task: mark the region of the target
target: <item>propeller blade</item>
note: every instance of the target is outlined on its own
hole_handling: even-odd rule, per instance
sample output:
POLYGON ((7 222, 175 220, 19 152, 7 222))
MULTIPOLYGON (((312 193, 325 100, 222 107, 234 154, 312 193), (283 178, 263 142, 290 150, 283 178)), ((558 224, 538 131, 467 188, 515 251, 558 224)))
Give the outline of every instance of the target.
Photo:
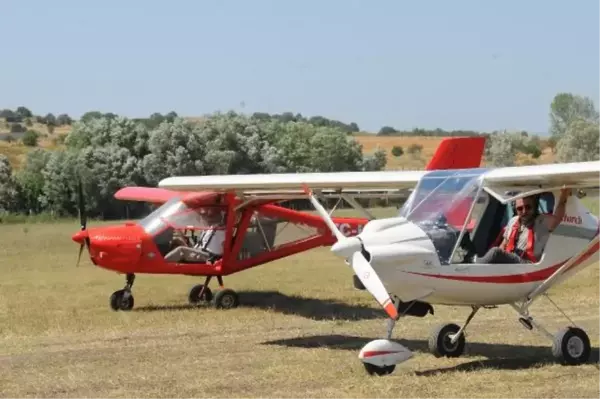
POLYGON ((332 248, 333 252, 340 255, 352 252, 351 263, 353 270, 365 287, 374 297, 390 317, 395 320, 399 317, 396 308, 380 278, 362 253, 362 241, 357 237, 347 237, 342 234, 333 221, 330 216, 315 197, 307 185, 304 185, 304 190, 313 205, 330 229, 335 235, 338 241, 332 248))
POLYGON ((80 262, 84 246, 83 242, 80 246, 80 248, 77 262, 76 267, 78 267, 80 262))
POLYGON ((87 217, 85 209, 85 201, 83 193, 83 189, 81 179, 79 179, 78 184, 78 196, 79 214, 80 218, 81 230, 85 230, 86 229, 87 221, 87 217))
POLYGON ((361 252, 355 252, 352 256, 351 264, 355 273, 368 291, 374 296, 377 301, 384 309, 391 319, 397 319, 398 315, 396 308, 392 300, 379 277, 373 268, 361 252))

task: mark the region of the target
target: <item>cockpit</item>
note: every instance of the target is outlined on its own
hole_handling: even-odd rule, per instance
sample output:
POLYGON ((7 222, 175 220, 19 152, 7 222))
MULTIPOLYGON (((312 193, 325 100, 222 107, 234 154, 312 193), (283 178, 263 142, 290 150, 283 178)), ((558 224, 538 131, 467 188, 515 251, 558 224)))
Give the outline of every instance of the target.
POLYGON ((210 229, 226 229, 226 207, 218 205, 208 205, 195 207, 187 204, 180 198, 172 198, 139 222, 142 228, 152 237, 160 252, 164 257, 172 248, 172 244, 175 238, 191 247, 196 244, 198 233, 210 229))
POLYGON ((474 230, 487 202, 488 196, 486 192, 482 190, 482 183, 481 176, 487 169, 472 169, 465 171, 445 170, 430 173, 421 180, 409 198, 400 210, 399 214, 420 227, 429 236, 437 250, 441 263, 444 264, 460 262, 459 255, 460 251, 454 251, 460 239, 458 247, 467 252, 472 248, 470 233, 474 230))

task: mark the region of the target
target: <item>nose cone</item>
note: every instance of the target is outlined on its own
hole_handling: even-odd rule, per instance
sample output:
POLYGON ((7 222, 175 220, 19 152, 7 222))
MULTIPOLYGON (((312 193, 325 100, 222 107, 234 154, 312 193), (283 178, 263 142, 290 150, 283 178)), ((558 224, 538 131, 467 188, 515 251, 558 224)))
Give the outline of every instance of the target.
POLYGON ((355 236, 346 238, 335 243, 331 248, 331 250, 334 254, 343 258, 347 258, 356 252, 361 250, 361 241, 355 236))
POLYGON ((88 231, 87 230, 83 230, 76 233, 72 236, 72 240, 76 242, 76 243, 83 244, 86 237, 87 239, 88 235, 88 231))

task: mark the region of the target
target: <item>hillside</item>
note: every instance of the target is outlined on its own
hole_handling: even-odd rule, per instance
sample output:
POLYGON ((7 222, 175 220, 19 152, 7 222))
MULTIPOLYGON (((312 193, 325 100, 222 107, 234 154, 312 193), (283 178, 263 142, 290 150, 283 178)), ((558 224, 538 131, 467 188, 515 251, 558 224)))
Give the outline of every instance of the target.
MULTIPOLYGON (((392 170, 411 169, 420 169, 424 168, 428 161, 433 155, 443 137, 427 136, 380 136, 364 134, 355 135, 356 140, 363 145, 363 151, 366 155, 372 153, 378 146, 384 149, 387 154, 387 165, 386 169, 392 170), (408 154, 406 150, 413 144, 422 146, 421 154, 408 154), (404 154, 399 157, 392 156, 392 147, 399 146, 403 148, 404 154)), ((517 161, 518 165, 552 163, 554 160, 554 155, 549 147, 545 147, 539 159, 534 159, 530 156, 525 154, 518 154, 517 161)))
MULTIPOLYGON (((427 136, 379 136, 364 132, 352 135, 362 145, 364 154, 370 154, 379 146, 387 152, 387 169, 391 170, 416 169, 423 169, 427 162, 432 156, 443 137, 427 136), (410 154, 406 150, 413 144, 422 146, 420 153, 410 154), (403 148, 404 154, 396 158, 392 153, 393 146, 399 146, 403 148)), ((0 154, 6 155, 14 168, 19 168, 25 158, 27 153, 36 147, 26 147, 21 141, 23 133, 9 133, 9 125, 0 119, 0 154), (12 136, 13 141, 5 141, 8 135, 12 136)), ((68 125, 56 127, 53 132, 49 133, 47 125, 35 123, 28 128, 40 133, 38 147, 51 149, 60 148, 62 141, 72 128, 68 125)), ((553 162, 554 156, 549 148, 545 148, 542 155, 537 159, 532 159, 529 155, 519 154, 518 164, 547 163, 553 162)), ((187 120, 194 121, 200 119, 191 117, 187 120)))

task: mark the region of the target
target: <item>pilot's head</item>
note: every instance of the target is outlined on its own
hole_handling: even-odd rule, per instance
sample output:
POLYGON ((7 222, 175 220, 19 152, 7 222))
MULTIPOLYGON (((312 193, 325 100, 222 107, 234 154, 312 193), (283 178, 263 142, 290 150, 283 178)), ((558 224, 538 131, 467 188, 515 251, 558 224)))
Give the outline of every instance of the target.
POLYGON ((209 206, 210 207, 203 208, 202 212, 201 212, 203 216, 207 221, 210 224, 217 224, 222 222, 223 217, 223 213, 221 209, 219 207, 209 206))
POLYGON ((516 200, 515 207, 516 212, 522 222, 526 224, 530 223, 534 220, 537 213, 536 210, 536 202, 533 196, 528 197, 520 198, 516 200))

